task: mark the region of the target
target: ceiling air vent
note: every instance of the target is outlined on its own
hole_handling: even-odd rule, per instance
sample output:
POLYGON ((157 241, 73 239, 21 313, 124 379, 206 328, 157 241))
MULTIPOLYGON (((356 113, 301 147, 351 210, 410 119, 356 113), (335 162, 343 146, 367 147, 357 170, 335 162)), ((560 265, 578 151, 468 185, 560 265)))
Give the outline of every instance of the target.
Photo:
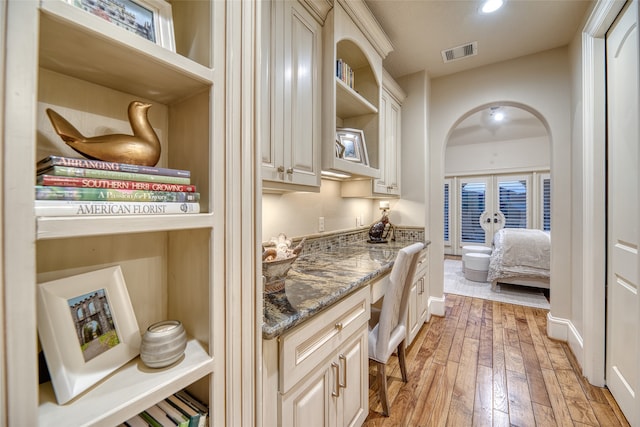
POLYGON ((463 45, 448 49, 442 51, 442 58, 445 63, 465 58, 471 56, 477 55, 477 42, 472 42, 463 45))

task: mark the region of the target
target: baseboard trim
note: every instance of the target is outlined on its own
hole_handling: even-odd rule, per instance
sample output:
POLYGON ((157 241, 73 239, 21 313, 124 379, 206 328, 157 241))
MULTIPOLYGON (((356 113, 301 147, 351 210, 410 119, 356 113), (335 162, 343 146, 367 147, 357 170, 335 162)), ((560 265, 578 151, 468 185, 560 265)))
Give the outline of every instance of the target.
POLYGON ((550 312, 547 315, 547 334, 550 338, 566 342, 569 346, 581 367, 583 366, 584 354, 584 350, 583 339, 578 331, 570 320, 552 316, 550 312))
POLYGON ((427 322, 432 315, 444 317, 445 313, 445 297, 444 295, 441 297, 432 297, 434 296, 428 298, 428 317, 427 322))

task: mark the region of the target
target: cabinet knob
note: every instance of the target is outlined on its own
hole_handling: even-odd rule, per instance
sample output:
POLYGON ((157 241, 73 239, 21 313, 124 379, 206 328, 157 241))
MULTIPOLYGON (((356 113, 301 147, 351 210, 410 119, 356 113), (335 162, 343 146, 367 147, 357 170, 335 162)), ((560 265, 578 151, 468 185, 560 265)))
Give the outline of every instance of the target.
POLYGON ((284 166, 280 165, 282 166, 278 166, 277 171, 277 172, 282 173, 284 172, 284 166))
POLYGON ((339 322, 334 325, 336 330, 341 331, 343 328, 343 324, 340 322, 339 322))
POLYGON ((291 167, 287 169, 286 172, 287 174, 292 175, 294 171, 292 167, 291 167))

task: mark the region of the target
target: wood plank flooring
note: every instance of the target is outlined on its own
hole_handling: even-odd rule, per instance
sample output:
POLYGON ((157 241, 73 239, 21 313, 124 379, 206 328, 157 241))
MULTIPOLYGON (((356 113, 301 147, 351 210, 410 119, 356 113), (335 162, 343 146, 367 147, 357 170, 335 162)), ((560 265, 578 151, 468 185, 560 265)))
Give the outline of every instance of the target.
POLYGON ((429 323, 425 324, 407 352, 408 383, 402 382, 396 356, 392 356, 387 370, 390 407, 390 417, 383 417, 378 396, 374 364, 370 364, 369 376, 370 386, 369 392, 370 412, 363 426, 400 426, 415 427, 438 426, 629 426, 608 389, 592 386, 582 376, 577 362, 567 344, 547 338, 546 332, 546 310, 447 294, 445 317, 432 317, 429 323))

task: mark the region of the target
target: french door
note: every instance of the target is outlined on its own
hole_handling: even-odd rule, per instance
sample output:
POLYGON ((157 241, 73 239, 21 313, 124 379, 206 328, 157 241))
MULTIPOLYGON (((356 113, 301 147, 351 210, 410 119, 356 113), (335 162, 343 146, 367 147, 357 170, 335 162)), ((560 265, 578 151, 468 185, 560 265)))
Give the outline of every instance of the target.
POLYGON ((445 253, 460 254, 462 246, 472 244, 491 245, 495 232, 502 228, 531 228, 535 225, 539 229, 544 217, 544 200, 545 184, 550 185, 548 174, 545 179, 532 179, 543 176, 534 172, 525 174, 492 175, 469 177, 456 177, 445 180, 445 253), (541 197, 535 198, 537 210, 533 205, 534 193, 539 193, 541 197), (532 182, 536 183, 536 189, 532 188, 532 182))

